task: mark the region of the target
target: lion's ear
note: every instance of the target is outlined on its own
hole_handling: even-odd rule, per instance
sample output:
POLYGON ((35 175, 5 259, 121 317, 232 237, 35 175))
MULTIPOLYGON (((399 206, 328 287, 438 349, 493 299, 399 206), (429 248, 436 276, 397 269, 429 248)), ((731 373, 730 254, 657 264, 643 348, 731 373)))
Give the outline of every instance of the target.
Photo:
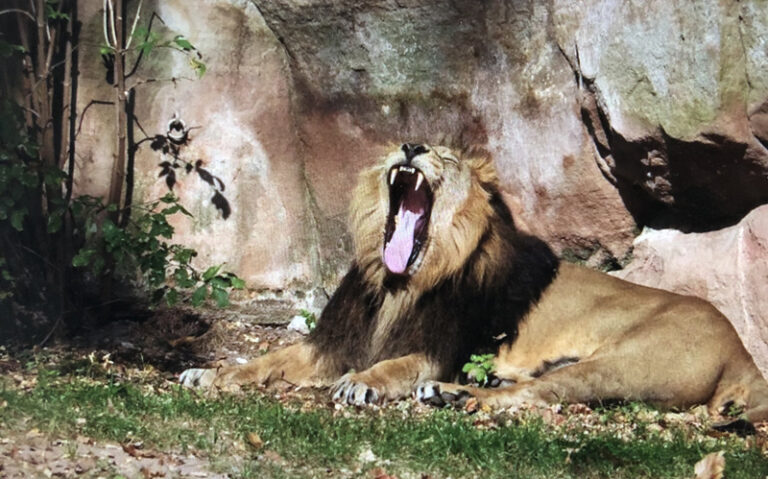
POLYGON ((468 163, 471 170, 485 189, 498 189, 499 185, 498 176, 492 159, 488 153, 482 150, 469 152, 464 161, 468 163))

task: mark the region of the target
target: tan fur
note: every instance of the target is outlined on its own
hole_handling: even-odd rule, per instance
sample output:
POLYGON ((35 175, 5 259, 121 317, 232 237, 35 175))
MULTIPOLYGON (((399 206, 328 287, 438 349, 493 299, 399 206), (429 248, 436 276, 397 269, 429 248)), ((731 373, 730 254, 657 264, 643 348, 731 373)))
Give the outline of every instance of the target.
POLYGON ((302 387, 322 387, 328 384, 328 376, 325 366, 322 361, 318 361, 311 345, 305 342, 299 342, 253 360, 243 365, 226 366, 219 369, 213 382, 214 386, 222 388, 247 384, 271 384, 277 381, 282 381, 302 387))

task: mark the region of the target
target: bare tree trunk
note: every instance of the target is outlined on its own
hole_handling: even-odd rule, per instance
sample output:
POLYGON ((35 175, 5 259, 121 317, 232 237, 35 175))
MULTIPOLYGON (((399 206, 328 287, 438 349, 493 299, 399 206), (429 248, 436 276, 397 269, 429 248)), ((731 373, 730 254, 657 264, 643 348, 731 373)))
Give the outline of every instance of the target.
MULTIPOLYGON (((116 210, 109 214, 109 218, 117 225, 121 223, 123 187, 125 182, 126 164, 126 123, 127 119, 125 81, 125 57, 124 0, 114 0, 112 11, 114 20, 112 24, 115 41, 114 77, 113 82, 116 92, 116 101, 115 101, 117 148, 113 165, 108 200, 108 204, 114 204, 118 206, 116 210)), ((102 278, 101 293, 102 306, 101 314, 105 319, 111 315, 111 301, 113 296, 115 260, 110 255, 106 255, 106 264, 105 273, 102 278)))
POLYGON ((79 71, 79 56, 78 51, 74 48, 79 38, 79 32, 77 0, 72 0, 70 11, 70 18, 67 29, 68 38, 67 49, 67 65, 70 71, 65 75, 66 81, 70 82, 68 90, 69 99, 68 104, 69 111, 68 120, 68 148, 62 150, 63 154, 67 157, 62 159, 62 168, 67 164, 66 189, 65 204, 69 205, 72 197, 75 163, 76 141, 77 103, 77 95, 79 71))
POLYGON ((127 123, 126 127, 127 149, 127 164, 125 188, 124 206, 120 220, 120 227, 124 228, 128 225, 131 216, 133 197, 134 185, 136 144, 135 139, 134 123, 135 115, 134 109, 135 107, 135 89, 128 90, 128 97, 126 103, 126 119, 127 123))
POLYGON ((35 124, 34 112, 35 106, 33 100, 32 90, 34 83, 34 75, 33 60, 31 56, 32 48, 29 37, 27 27, 24 23, 28 20, 21 14, 16 14, 17 26, 21 43, 24 49, 22 64, 22 92, 24 98, 22 104, 24 111, 25 124, 29 127, 35 124))
POLYGON ((112 219, 115 223, 119 223, 119 216, 125 177, 126 159, 126 106, 124 46, 124 0, 115 0, 113 10, 115 19, 114 26, 116 42, 115 49, 114 74, 114 86, 116 90, 116 121, 117 145, 116 158, 113 165, 108 199, 108 203, 118 205, 118 209, 113 215, 112 219))
POLYGON ((54 141, 51 97, 52 93, 50 73, 51 60, 56 41, 56 31, 47 27, 46 7, 45 0, 37 0, 36 4, 37 22, 37 54, 36 83, 33 91, 36 98, 38 115, 39 145, 40 149, 39 154, 42 163, 46 165, 54 165, 58 162, 54 155, 54 141))
POLYGON ((75 139, 77 92, 77 58, 74 46, 77 39, 77 0, 69 0, 69 17, 63 37, 64 46, 64 70, 60 117, 60 142, 58 164, 58 168, 67 170, 63 188, 60 184, 53 193, 59 198, 64 198, 65 211, 61 212, 61 226, 55 238, 56 246, 56 256, 53 264, 58 265, 57 285, 59 300, 59 314, 56 325, 46 339, 53 333, 57 326, 66 319, 67 312, 73 303, 68 292, 71 276, 69 265, 70 259, 73 255, 73 221, 69 214, 69 206, 72 195, 73 181, 75 162, 75 139))

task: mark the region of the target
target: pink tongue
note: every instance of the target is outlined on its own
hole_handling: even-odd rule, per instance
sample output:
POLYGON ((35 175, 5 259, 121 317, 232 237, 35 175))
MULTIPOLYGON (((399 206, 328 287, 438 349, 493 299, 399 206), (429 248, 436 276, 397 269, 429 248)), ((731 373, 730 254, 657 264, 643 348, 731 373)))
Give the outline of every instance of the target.
POLYGON ((384 252, 384 262, 390 272, 397 274, 401 274, 405 272, 414 246, 414 233, 417 222, 423 215, 423 210, 415 212, 406 209, 401 205, 396 218, 396 225, 395 230, 389 242, 385 245, 384 252))

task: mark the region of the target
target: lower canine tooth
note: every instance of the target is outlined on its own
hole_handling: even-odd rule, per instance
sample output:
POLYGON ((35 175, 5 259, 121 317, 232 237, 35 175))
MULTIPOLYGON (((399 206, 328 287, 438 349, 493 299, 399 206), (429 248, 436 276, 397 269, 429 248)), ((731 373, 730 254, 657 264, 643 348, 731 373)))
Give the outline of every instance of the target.
POLYGON ((417 179, 414 191, 417 191, 420 187, 424 179, 423 173, 419 172, 417 174, 417 179))
POLYGON ((397 174, 398 170, 397 169, 393 169, 390 174, 389 183, 390 185, 394 184, 397 174))

